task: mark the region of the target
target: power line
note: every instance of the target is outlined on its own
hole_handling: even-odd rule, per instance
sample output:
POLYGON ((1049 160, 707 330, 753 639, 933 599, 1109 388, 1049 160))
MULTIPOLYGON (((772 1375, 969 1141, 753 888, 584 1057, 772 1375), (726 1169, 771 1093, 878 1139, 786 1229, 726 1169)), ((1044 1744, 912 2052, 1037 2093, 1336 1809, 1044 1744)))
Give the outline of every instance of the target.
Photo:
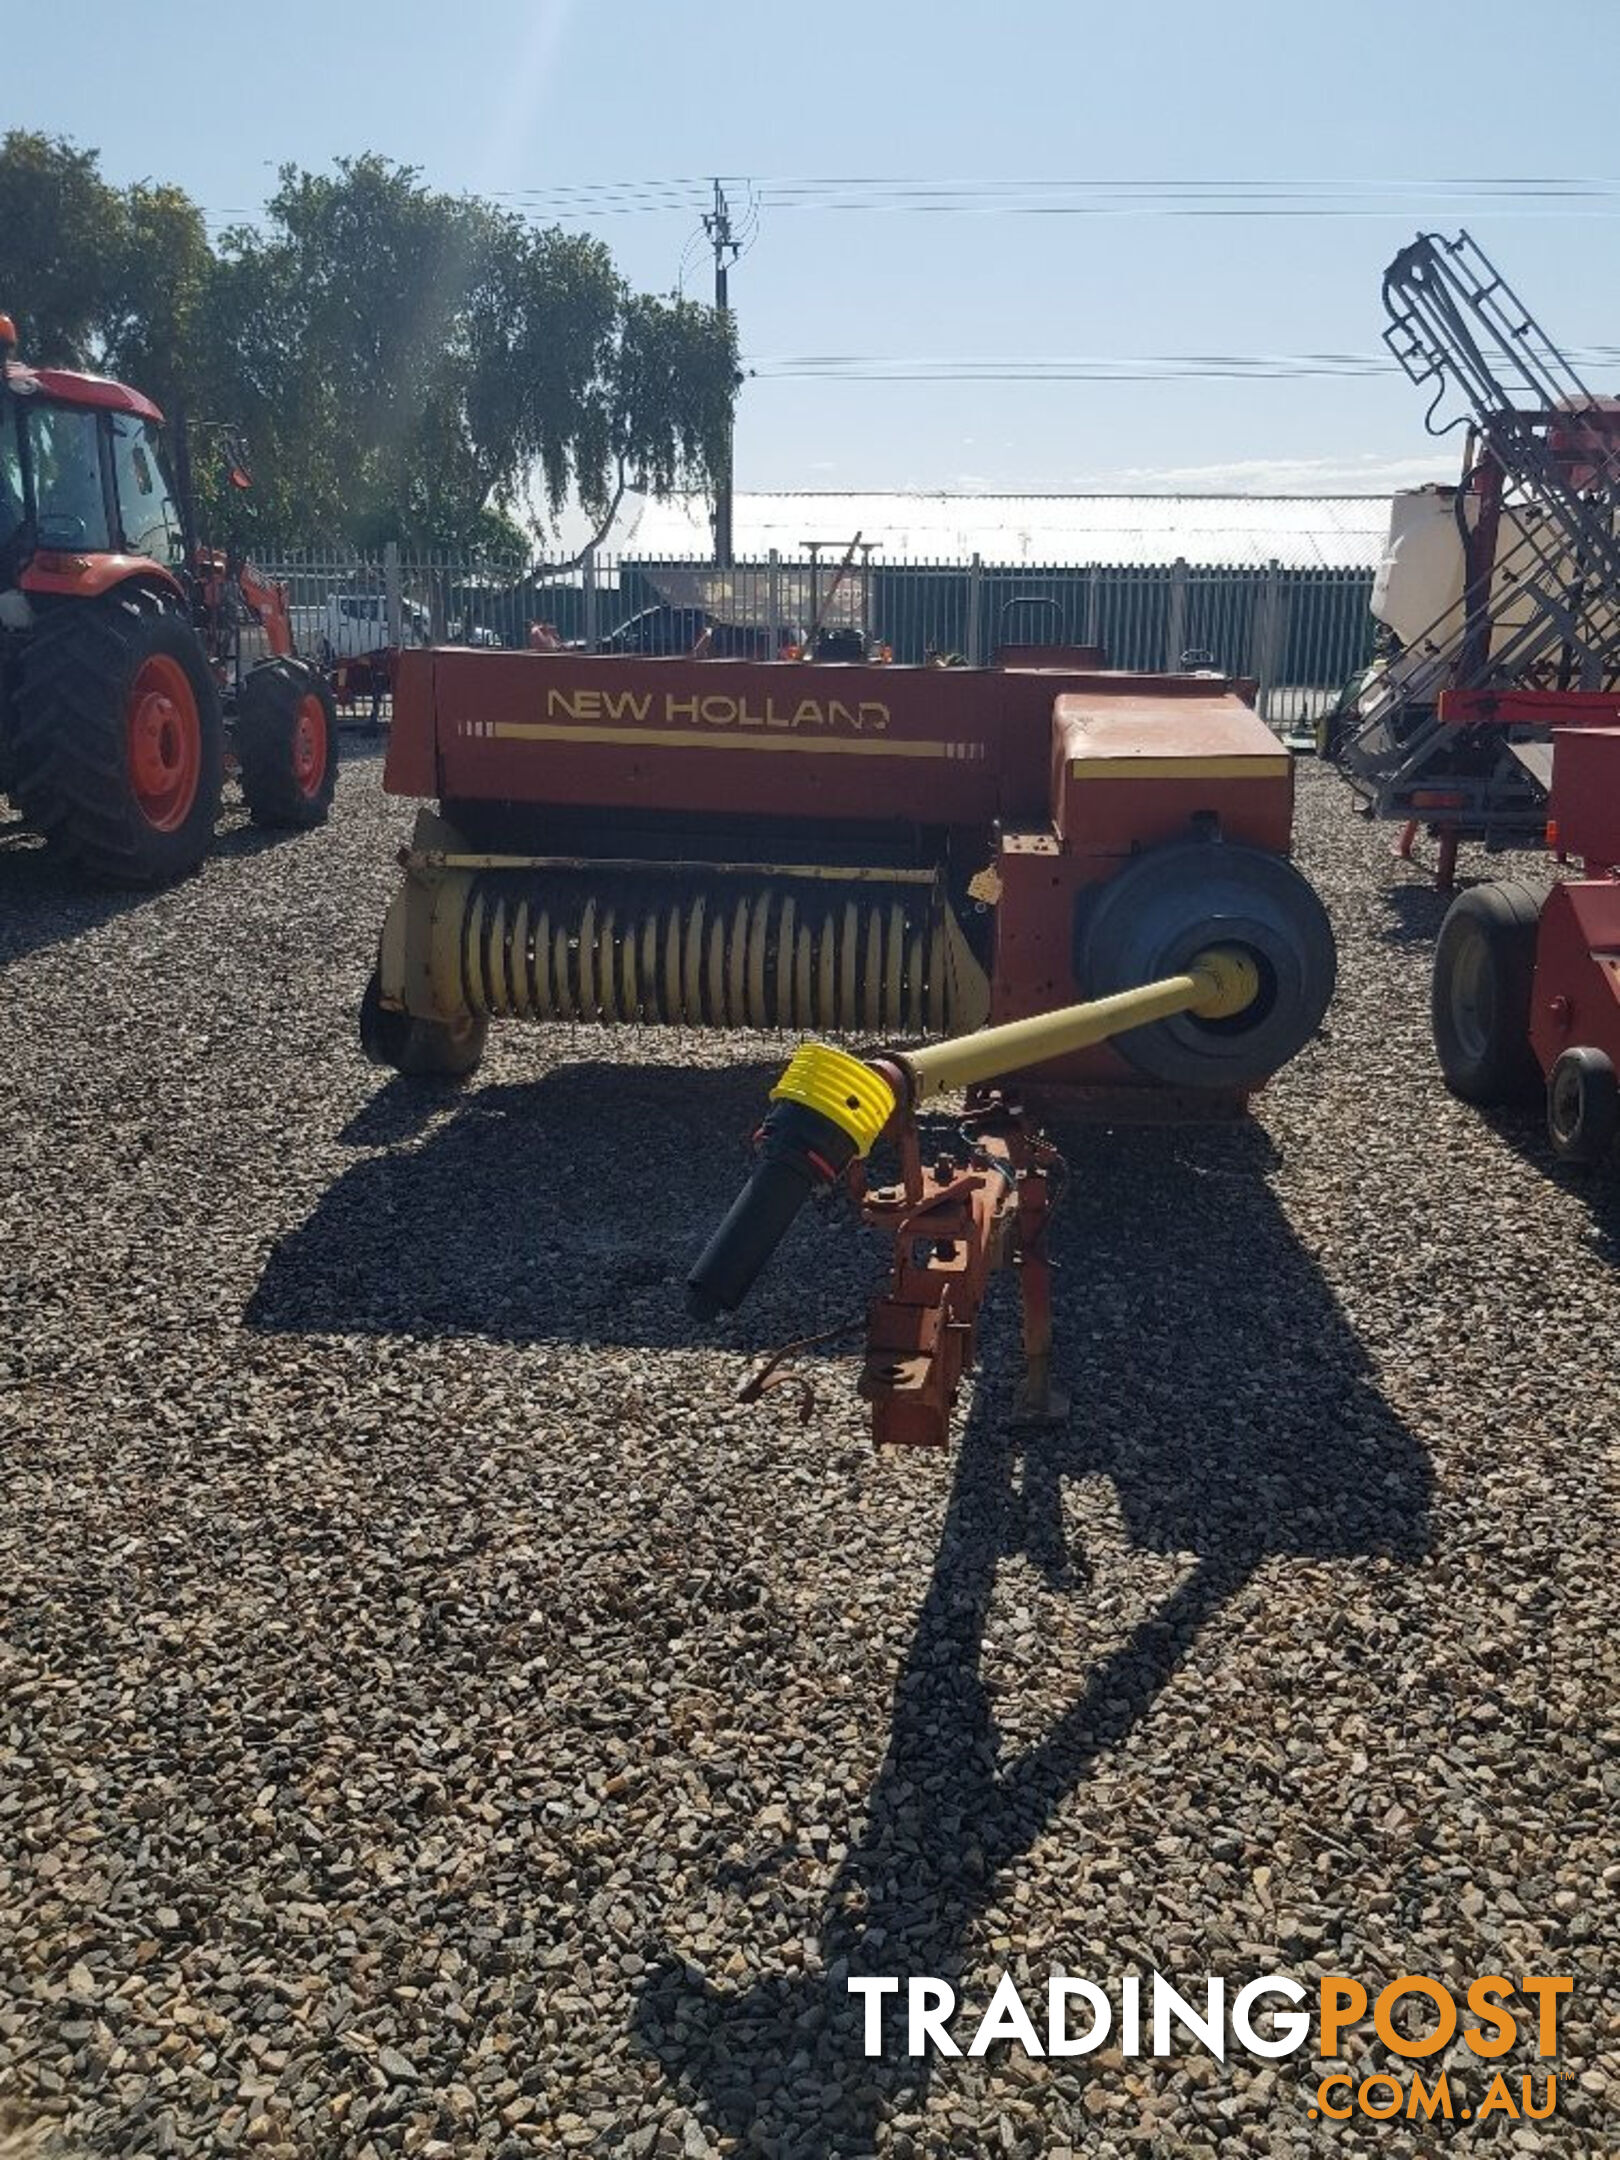
MULTIPOLYGON (((1329 377, 1350 380, 1403 373, 1395 361, 1375 354, 1263 355, 1191 355, 1120 357, 975 358, 970 356, 917 358, 858 355, 759 356, 748 363, 751 375, 762 380, 957 382, 1049 382, 1084 381, 1136 383, 1221 380, 1264 381, 1329 377)), ((1576 365, 1598 368, 1620 366, 1620 347, 1576 349, 1564 356, 1576 365)))
MULTIPOLYGON (((879 178, 750 179, 738 175, 731 184, 747 188, 761 207, 847 214, 1165 216, 1379 216, 1420 205, 1430 213, 1473 204, 1504 214, 1614 215, 1594 206, 1620 202, 1620 179, 1574 176, 1512 176, 1366 181, 1209 179, 1145 180, 1101 179, 1014 179, 983 181, 879 178)), ((593 182, 505 192, 503 198, 538 214, 571 217, 691 210, 702 200, 702 184, 694 180, 593 182)))
MULTIPOLYGON (((747 206, 738 229, 741 253, 753 245, 763 213, 774 210, 840 216, 1222 219, 1356 219, 1457 216, 1473 211, 1517 219, 1609 219, 1620 215, 1620 179, 1597 176, 1502 175, 1390 180, 1070 177, 981 180, 846 176, 765 179, 722 175, 719 185, 746 192, 747 206)), ((668 215, 696 219, 709 211, 715 181, 686 176, 668 179, 608 179, 481 192, 531 222, 585 224, 622 216, 668 215)), ((263 211, 216 207, 202 212, 211 223, 260 221, 263 211)))

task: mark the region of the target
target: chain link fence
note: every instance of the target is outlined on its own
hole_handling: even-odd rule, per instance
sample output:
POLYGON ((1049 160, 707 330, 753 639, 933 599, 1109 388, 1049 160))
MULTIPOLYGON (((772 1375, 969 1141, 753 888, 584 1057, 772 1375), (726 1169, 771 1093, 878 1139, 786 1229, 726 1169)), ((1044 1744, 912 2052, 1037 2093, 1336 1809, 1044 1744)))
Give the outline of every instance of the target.
POLYGON ((1278 728, 1305 724, 1333 701, 1345 680, 1368 662, 1372 637, 1370 570, 1192 564, 1005 566, 974 559, 951 563, 853 561, 828 550, 722 567, 706 561, 651 561, 592 552, 561 566, 473 553, 414 553, 391 546, 377 554, 287 554, 264 565, 287 584, 298 648, 330 666, 348 703, 370 698, 374 718, 386 710, 386 673, 376 657, 401 646, 431 643, 517 648, 543 623, 564 643, 592 651, 688 652, 706 626, 714 655, 772 656, 818 632, 835 655, 881 654, 906 665, 943 657, 989 665, 1003 643, 1100 645, 1109 666, 1137 670, 1208 667, 1257 680, 1261 712, 1278 728))

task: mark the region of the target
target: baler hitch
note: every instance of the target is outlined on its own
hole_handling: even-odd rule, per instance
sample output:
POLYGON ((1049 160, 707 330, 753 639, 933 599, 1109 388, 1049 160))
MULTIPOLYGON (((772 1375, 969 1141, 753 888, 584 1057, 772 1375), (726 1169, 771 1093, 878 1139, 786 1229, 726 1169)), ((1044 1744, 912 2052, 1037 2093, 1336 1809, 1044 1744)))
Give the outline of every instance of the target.
MULTIPOLYGON (((1025 1370, 1013 1421, 1026 1424, 1062 1422, 1068 1401, 1052 1382, 1052 1304, 1047 1232, 1063 1158, 992 1081, 1175 1015, 1189 1013, 1211 1023, 1237 1019, 1261 996, 1261 976, 1252 956, 1240 946, 1212 946, 1196 955, 1184 972, 1122 992, 924 1047, 861 1059, 828 1044, 802 1044, 779 1081, 758 1136, 755 1170, 687 1278, 690 1309, 704 1321, 738 1308, 812 1191, 845 1185, 866 1221, 892 1239, 890 1284, 870 1306, 860 1394, 873 1405, 874 1439, 879 1443, 944 1447, 961 1382, 972 1367, 979 1312, 993 1271, 1011 1265, 1019 1280, 1025 1370), (938 1097, 965 1090, 969 1095, 956 1146, 925 1164, 917 1111, 938 1097), (898 1154, 899 1182, 870 1186, 865 1161, 881 1136, 898 1154)), ((751 1385, 751 1400, 782 1379, 779 1352, 751 1385)))

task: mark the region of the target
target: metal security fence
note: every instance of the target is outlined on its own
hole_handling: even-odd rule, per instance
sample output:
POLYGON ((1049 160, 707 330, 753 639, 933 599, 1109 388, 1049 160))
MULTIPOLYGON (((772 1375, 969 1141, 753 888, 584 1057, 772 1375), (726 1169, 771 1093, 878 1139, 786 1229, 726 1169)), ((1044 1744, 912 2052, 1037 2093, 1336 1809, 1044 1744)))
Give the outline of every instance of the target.
POLYGON ((263 567, 288 586, 294 631, 301 647, 315 657, 339 658, 400 645, 434 642, 506 643, 515 615, 512 601, 529 576, 526 558, 442 551, 409 554, 390 546, 374 553, 301 551, 272 558, 263 567))
POLYGON ((885 650, 899 664, 950 658, 986 665, 1003 643, 1100 645, 1110 666, 1137 670, 1205 666, 1257 680, 1262 713, 1278 727, 1311 719, 1371 656, 1371 571, 1192 563, 1020 566, 882 561, 868 548, 857 562, 818 551, 719 568, 707 560, 646 560, 597 552, 554 566, 489 555, 419 552, 391 547, 375 553, 294 553, 265 565, 289 585, 294 627, 301 649, 335 664, 389 647, 441 641, 518 648, 536 623, 547 624, 563 642, 589 650, 684 651, 708 622, 714 652, 775 654, 816 626, 844 634, 841 649, 885 650))

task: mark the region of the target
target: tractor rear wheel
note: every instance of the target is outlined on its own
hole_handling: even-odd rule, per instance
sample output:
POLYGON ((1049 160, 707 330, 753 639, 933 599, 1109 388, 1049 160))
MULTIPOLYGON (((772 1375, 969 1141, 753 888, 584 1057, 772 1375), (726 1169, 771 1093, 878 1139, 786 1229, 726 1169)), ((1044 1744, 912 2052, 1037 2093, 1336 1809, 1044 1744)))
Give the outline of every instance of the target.
POLYGON ((118 598, 61 602, 45 610, 24 649, 15 692, 10 793, 23 814, 69 861, 98 879, 134 888, 167 884, 196 870, 211 842, 222 786, 222 722, 218 694, 202 646, 191 626, 173 613, 118 598))
POLYGON ((309 829, 325 823, 334 793, 338 759, 336 706, 327 683, 316 670, 294 660, 276 659, 252 669, 241 688, 233 733, 243 793, 254 822, 260 826, 309 829))
POLYGON ((1604 1051, 1579 1045, 1563 1052, 1555 1062, 1547 1084, 1547 1119, 1550 1144, 1559 1161, 1578 1166, 1598 1165, 1607 1157, 1620 1130, 1620 1084, 1614 1065, 1604 1051))
POLYGON ((382 1005, 379 973, 374 968, 362 997, 358 1032, 363 1053, 371 1063, 390 1068, 404 1077, 458 1080, 471 1076, 481 1061, 487 1036, 487 1019, 469 1019, 461 1028, 418 1018, 382 1005))
POLYGON ((1542 1081, 1530 1040, 1531 999, 1540 906, 1534 891, 1513 880, 1472 887, 1458 896, 1444 918, 1436 945, 1431 988, 1431 1019, 1436 1050, 1447 1086, 1462 1099, 1487 1107, 1532 1100, 1542 1081))

